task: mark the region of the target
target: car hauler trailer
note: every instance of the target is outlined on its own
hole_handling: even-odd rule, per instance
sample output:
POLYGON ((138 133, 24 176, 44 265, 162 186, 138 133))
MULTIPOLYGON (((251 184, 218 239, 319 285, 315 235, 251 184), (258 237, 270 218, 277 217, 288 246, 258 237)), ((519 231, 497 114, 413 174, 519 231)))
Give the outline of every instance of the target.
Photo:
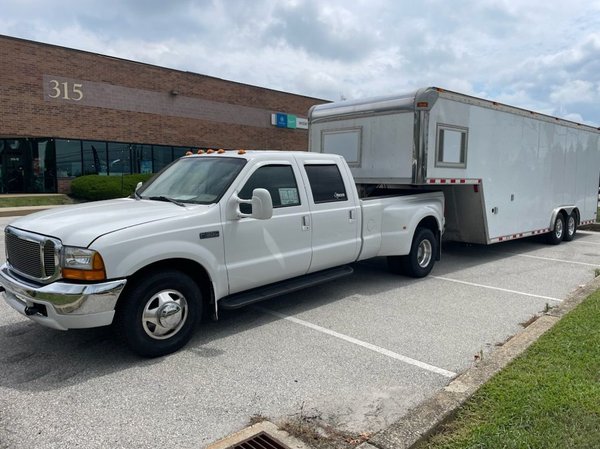
POLYGON ((309 147, 312 152, 335 153, 344 156, 363 196, 376 188, 442 190, 445 196, 446 240, 483 244, 489 244, 546 233, 550 242, 555 244, 572 239, 579 225, 595 222, 598 204, 598 185, 600 169, 600 131, 592 127, 550 116, 437 88, 431 87, 406 94, 352 101, 346 101, 314 106, 309 113, 309 147))

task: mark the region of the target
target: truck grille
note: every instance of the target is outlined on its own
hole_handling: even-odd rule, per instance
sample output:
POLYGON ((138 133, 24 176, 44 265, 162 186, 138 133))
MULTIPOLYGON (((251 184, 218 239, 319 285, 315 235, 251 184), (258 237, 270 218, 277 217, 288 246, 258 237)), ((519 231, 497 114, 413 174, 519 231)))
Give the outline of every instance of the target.
POLYGON ((15 230, 9 227, 5 232, 5 238, 7 259, 12 269, 26 277, 43 282, 53 279, 58 273, 58 268, 56 263, 57 245, 54 239, 35 234, 27 233, 15 230))

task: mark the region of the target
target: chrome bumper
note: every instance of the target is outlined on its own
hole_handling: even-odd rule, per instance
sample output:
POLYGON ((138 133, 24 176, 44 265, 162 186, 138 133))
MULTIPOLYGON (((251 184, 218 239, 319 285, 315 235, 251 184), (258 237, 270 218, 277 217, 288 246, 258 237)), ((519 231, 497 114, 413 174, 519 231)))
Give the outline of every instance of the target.
POLYGON ((74 284, 62 282, 56 282, 41 286, 29 283, 13 277, 5 263, 0 269, 0 285, 4 290, 5 299, 8 304, 20 313, 41 324, 55 329, 66 330, 73 328, 85 328, 102 326, 111 324, 114 316, 116 303, 126 283, 125 279, 95 284, 74 284), (41 305, 45 307, 44 313, 36 312, 36 305, 41 305))

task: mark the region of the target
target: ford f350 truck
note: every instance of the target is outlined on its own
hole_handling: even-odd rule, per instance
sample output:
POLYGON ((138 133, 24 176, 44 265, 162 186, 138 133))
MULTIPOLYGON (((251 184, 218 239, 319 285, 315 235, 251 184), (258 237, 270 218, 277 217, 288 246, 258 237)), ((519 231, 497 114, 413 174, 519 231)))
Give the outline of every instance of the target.
POLYGON ((396 191, 364 189, 360 198, 349 168, 342 156, 297 152, 242 151, 186 156, 172 163, 129 198, 88 203, 44 211, 14 220, 5 230, 7 261, 0 269, 0 284, 9 305, 38 323, 59 330, 114 325, 132 350, 144 356, 160 356, 177 350, 189 341, 198 321, 207 313, 217 318, 219 309, 233 309, 352 273, 351 263, 376 256, 388 256, 390 269, 417 277, 427 276, 439 256, 441 237, 444 226, 444 200, 442 192, 396 191))

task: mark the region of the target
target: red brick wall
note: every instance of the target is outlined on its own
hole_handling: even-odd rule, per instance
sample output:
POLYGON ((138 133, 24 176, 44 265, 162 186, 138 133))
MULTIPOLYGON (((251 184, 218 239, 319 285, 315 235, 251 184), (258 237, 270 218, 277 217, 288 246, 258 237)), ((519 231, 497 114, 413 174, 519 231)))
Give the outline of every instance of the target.
POLYGON ((8 37, 0 35, 0 137, 49 137, 222 148, 269 149, 302 150, 308 148, 307 130, 276 128, 270 124, 270 113, 283 112, 306 118, 311 106, 325 101, 199 75, 8 37), (76 102, 79 96, 72 88, 79 83, 84 97, 76 102), (66 81, 69 99, 64 99, 64 85, 66 81), (174 89, 178 95, 170 94, 174 89))

